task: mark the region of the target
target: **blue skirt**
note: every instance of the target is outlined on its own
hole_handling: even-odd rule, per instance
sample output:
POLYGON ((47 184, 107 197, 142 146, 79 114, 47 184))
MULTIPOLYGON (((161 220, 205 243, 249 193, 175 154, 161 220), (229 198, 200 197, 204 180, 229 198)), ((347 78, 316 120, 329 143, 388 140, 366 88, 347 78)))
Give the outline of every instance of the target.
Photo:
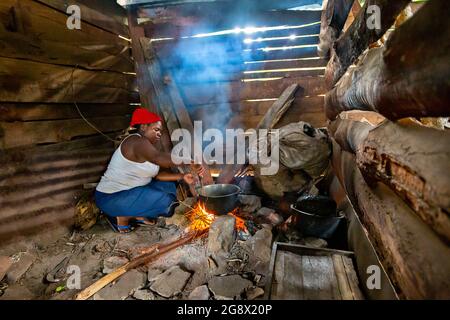
POLYGON ((168 182, 152 180, 149 184, 131 189, 109 194, 95 191, 95 200, 99 209, 109 216, 117 217, 120 216, 127 216, 153 218, 160 216, 172 216, 176 202, 176 184, 173 182, 168 182))

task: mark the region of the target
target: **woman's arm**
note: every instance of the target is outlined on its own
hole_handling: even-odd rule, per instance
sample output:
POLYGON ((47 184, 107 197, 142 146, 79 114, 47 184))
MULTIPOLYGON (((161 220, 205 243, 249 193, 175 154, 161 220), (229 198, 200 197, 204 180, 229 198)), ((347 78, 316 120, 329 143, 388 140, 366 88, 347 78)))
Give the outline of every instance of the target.
POLYGON ((191 184, 194 182, 194 178, 192 174, 188 173, 188 174, 175 173, 163 171, 160 171, 156 177, 154 177, 158 180, 163 181, 175 181, 184 180, 186 183, 191 184))
POLYGON ((163 181, 177 181, 183 179, 183 177, 184 175, 180 173, 171 173, 173 172, 160 171, 156 177, 154 177, 158 180, 163 181))

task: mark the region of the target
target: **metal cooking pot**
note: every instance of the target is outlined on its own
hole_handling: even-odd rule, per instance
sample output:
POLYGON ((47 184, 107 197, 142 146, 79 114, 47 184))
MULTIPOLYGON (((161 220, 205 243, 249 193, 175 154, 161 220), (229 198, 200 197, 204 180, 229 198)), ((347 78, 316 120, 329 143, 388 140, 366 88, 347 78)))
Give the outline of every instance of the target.
POLYGON ((241 192, 241 188, 239 186, 231 184, 213 184, 211 185, 203 186, 203 188, 199 187, 196 190, 199 196, 200 201, 205 204, 205 209, 209 212, 213 213, 217 215, 224 215, 234 210, 237 206, 238 196, 241 192))
POLYGON ((345 217, 341 212, 337 215, 329 216, 322 216, 306 212, 298 209, 293 205, 291 205, 291 212, 299 216, 299 219, 297 227, 301 233, 305 236, 310 236, 322 238, 327 239, 331 238, 337 228, 339 224, 345 217))

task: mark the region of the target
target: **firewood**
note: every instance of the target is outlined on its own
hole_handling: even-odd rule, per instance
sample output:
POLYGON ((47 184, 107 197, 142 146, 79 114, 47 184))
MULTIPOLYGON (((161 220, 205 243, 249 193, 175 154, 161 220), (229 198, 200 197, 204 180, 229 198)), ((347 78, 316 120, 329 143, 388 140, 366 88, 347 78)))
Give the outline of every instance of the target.
POLYGON ((326 96, 325 101, 325 106, 327 117, 332 120, 341 112, 347 110, 364 110, 375 111, 392 120, 408 117, 443 117, 450 116, 450 110, 448 106, 450 99, 450 88, 447 79, 450 72, 450 50, 442 43, 447 43, 450 32, 450 23, 446 16, 448 11, 447 2, 442 0, 431 0, 424 5, 414 16, 400 26, 392 35, 384 47, 370 49, 357 65, 349 70, 326 96), (420 46, 413 45, 416 39, 423 39, 420 46), (436 30, 443 30, 434 37, 428 36, 436 30))

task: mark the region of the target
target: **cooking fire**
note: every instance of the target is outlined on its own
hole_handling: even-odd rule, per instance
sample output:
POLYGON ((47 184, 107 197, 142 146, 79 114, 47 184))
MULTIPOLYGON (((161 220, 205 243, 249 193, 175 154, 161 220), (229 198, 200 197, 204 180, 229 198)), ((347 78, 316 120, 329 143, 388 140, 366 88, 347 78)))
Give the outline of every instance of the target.
MULTIPOLYGON (((190 222, 189 229, 192 231, 203 231, 209 229, 211 225, 217 216, 213 213, 208 212, 204 203, 198 201, 191 210, 190 210, 185 214, 187 218, 190 222)), ((241 231, 247 233, 248 230, 245 224, 245 220, 237 216, 239 209, 238 207, 227 214, 235 217, 236 221, 235 227, 237 231, 241 231)))

